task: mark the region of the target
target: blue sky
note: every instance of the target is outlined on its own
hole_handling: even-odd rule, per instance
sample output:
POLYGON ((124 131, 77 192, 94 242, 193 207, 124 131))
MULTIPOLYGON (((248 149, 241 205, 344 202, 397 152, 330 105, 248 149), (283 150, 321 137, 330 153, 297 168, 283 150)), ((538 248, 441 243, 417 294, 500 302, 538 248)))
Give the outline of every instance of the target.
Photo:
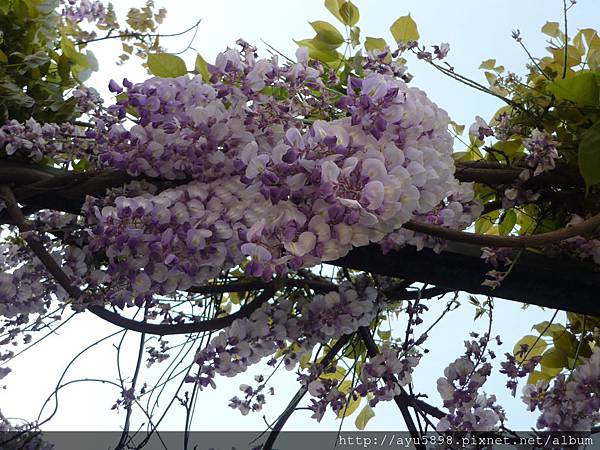
MULTIPOLYGON (((389 26, 397 17, 410 13, 418 24, 422 43, 430 45, 448 42, 451 49, 448 60, 459 72, 485 84, 485 79, 478 67, 482 60, 493 58, 517 73, 523 73, 527 58, 522 49, 510 38, 512 29, 520 29, 525 43, 534 55, 542 55, 546 37, 538 31, 546 20, 562 22, 562 0, 456 0, 355 0, 361 12, 360 26, 363 36, 383 37, 392 43, 389 26)), ((296 47, 292 40, 313 37, 308 21, 323 20, 335 21, 319 0, 256 0, 183 1, 183 0, 156 2, 169 10, 163 33, 181 31, 201 19, 200 29, 191 45, 209 61, 241 37, 265 51, 263 40, 284 53, 293 57, 296 47)), ((34 418, 44 397, 49 394, 69 359, 96 338, 111 332, 115 329, 86 313, 65 326, 60 335, 51 337, 12 364, 14 372, 2 381, 8 385, 8 390, 0 392, 0 402, 5 415, 34 418)), ((239 393, 237 385, 251 381, 254 371, 231 380, 219 379, 219 390, 202 392, 199 397, 197 416, 192 428, 199 430, 264 429, 263 412, 269 420, 274 420, 298 387, 293 373, 279 373, 274 382, 278 394, 262 413, 245 417, 227 407, 228 399, 239 393)), ((488 328, 484 318, 473 324, 473 309, 462 296, 463 306, 456 311, 431 334, 429 350, 414 376, 417 390, 427 393, 434 404, 441 403, 434 386, 445 366, 463 353, 463 343, 472 329, 481 332, 488 328)), ((61 394, 58 413, 47 429, 117 429, 125 416, 109 410, 120 394, 113 389, 96 384, 82 383, 70 387, 61 394)), ((470 125, 476 114, 488 119, 502 105, 495 99, 463 86, 449 79, 422 62, 410 60, 409 71, 415 76, 413 84, 422 89, 457 122, 470 125)), ((518 303, 497 300, 493 334, 501 334, 506 344, 495 353, 510 351, 518 338, 529 332, 531 325, 549 319, 553 312, 532 307, 524 311, 518 303)), ((98 87, 108 99, 106 87, 110 78, 142 81, 146 76, 135 62, 119 67, 112 63, 119 49, 110 43, 91 48, 97 54, 101 69, 87 84, 98 87)), ((100 376, 115 379, 115 353, 111 342, 99 346, 73 368, 70 378, 100 376)), ((499 401, 508 411, 510 425, 515 429, 526 429, 532 425, 535 417, 524 412, 524 404, 508 395, 501 376, 489 384, 488 391, 500 394, 499 401)), ((575 30, 600 24, 600 5, 597 0, 580 0, 569 14, 569 29, 575 30)), ((368 430, 403 429, 396 406, 391 403, 376 407, 377 416, 369 423, 368 430)), ((339 424, 329 413, 320 425, 309 419, 310 412, 300 410, 289 422, 289 429, 336 430, 339 424)), ((161 41, 170 52, 178 52, 188 46, 191 35, 161 41)), ((165 429, 180 429, 184 409, 179 408, 164 422, 165 429)), ((131 370, 135 353, 123 353, 123 371, 131 370)), ((428 321, 433 320, 446 303, 432 304, 428 321)), ((137 344, 137 336, 127 336, 125 348, 134 349, 137 344)), ((190 51, 183 55, 192 68, 195 53, 190 51)), ((138 2, 120 1, 117 8, 124 9, 138 2)), ((354 417, 344 423, 344 429, 353 429, 354 417)), ((456 151, 462 150, 457 142, 456 151)))

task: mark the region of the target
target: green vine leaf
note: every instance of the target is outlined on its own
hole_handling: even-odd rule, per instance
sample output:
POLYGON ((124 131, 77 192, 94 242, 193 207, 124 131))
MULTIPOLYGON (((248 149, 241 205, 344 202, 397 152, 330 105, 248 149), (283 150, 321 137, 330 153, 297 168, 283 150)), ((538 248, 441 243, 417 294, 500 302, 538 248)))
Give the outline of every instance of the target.
POLYGON ((317 34, 317 35, 314 39, 315 41, 320 42, 327 46, 331 46, 334 49, 338 47, 344 42, 344 38, 342 34, 331 24, 325 21, 314 21, 310 23, 310 24, 317 34))
POLYGON ((387 45, 386 40, 382 38, 366 37, 365 43, 364 45, 366 50, 369 51, 375 50, 375 49, 383 51, 384 50, 386 45, 387 45))
POLYGON ((391 25, 390 30, 393 36, 397 43, 405 43, 411 41, 417 41, 420 36, 418 32, 416 22, 409 15, 400 17, 391 25))
POLYGON ((164 78, 178 77, 186 74, 188 72, 184 61, 178 56, 166 53, 155 53, 148 56, 148 68, 153 75, 164 78))
POLYGON ((556 81, 548 86, 548 90, 554 94, 559 99, 567 100, 583 106, 596 106, 599 104, 600 94, 597 81, 595 75, 591 72, 587 71, 578 74, 570 78, 563 79, 556 81))
POLYGON ((339 11, 342 18, 343 23, 350 26, 354 26, 358 21, 360 17, 359 9, 349 0, 341 5, 339 11))
POLYGON ((344 2, 344 0, 325 0, 325 3, 324 1, 325 6, 339 21, 343 23, 345 21, 340 13, 340 9, 342 5, 344 2))
POLYGON ((586 131, 579 145, 578 152, 578 163, 580 172, 586 183, 586 193, 592 185, 600 183, 600 121, 597 121, 590 129, 586 131))
POLYGON ((195 71, 202 76, 202 79, 206 82, 210 81, 211 76, 206 62, 202 56, 198 53, 196 57, 195 64, 195 71))
POLYGON ((375 416, 373 409, 367 404, 360 412, 355 420, 355 426, 360 430, 364 430, 369 420, 375 416))

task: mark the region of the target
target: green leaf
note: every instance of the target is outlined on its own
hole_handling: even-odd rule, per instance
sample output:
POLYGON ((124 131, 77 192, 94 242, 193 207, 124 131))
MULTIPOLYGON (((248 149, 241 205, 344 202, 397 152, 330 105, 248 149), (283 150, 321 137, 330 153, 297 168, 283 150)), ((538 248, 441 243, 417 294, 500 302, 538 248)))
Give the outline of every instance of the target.
POLYGON ((531 384, 535 385, 538 381, 547 380, 547 378, 544 373, 543 373, 539 371, 533 371, 529 376, 527 382, 527 384, 531 384))
POLYGON ((499 150, 505 154, 509 157, 514 157, 522 153, 524 148, 520 139, 514 139, 516 140, 500 141, 496 142, 493 146, 493 148, 499 150))
POLYGON ((555 348, 561 351, 570 357, 574 357, 576 353, 578 345, 578 340, 574 335, 569 332, 565 331, 566 332, 554 334, 553 341, 555 348))
POLYGON ((387 44, 385 40, 386 39, 380 38, 366 37, 365 43, 364 46, 367 51, 371 51, 375 49, 383 51, 385 47, 387 44))
POLYGON ((352 381, 350 380, 344 380, 341 384, 337 386, 338 391, 344 394, 347 394, 350 390, 352 387, 352 381))
POLYGON ((344 38, 342 34, 331 24, 325 21, 315 21, 310 23, 310 24, 317 34, 317 35, 314 39, 323 43, 327 45, 333 46, 333 48, 337 48, 344 42, 344 38))
POLYGON ((568 355, 560 349, 552 348, 545 352, 540 361, 540 364, 544 367, 557 369, 565 367, 568 365, 568 355))
POLYGON ((462 135, 463 131, 464 133, 465 125, 461 125, 456 122, 451 120, 450 123, 451 126, 454 131, 457 135, 462 135))
MULTIPOLYGON (((577 47, 568 44, 567 49, 567 67, 572 67, 577 65, 582 62, 582 56, 577 47)), ((565 48, 562 46, 558 48, 550 47, 548 49, 553 56, 555 62, 561 66, 565 65, 564 64, 565 52, 565 48)))
POLYGON ((207 64, 203 57, 198 53, 196 57, 195 64, 195 71, 202 76, 202 79, 206 82, 210 81, 211 76, 210 72, 209 72, 207 64))
POLYGON ((356 47, 360 45, 360 27, 356 26, 353 26, 350 30, 350 37, 351 43, 353 47, 356 47))
POLYGON ((391 337, 391 330, 378 330, 377 333, 381 340, 389 340, 391 337))
POLYGON ((0 49, 0 63, 7 63, 8 61, 7 55, 0 49))
POLYGON ((479 67, 479 69, 492 70, 494 69, 496 64, 496 60, 494 59, 489 59, 484 61, 483 61, 479 67))
POLYGON ((324 373, 319 376, 320 379, 329 380, 335 380, 337 381, 343 379, 346 374, 346 371, 344 367, 340 366, 336 367, 336 372, 331 373, 331 372, 324 373))
POLYGON ((344 2, 344 0, 325 0, 324 5, 325 3, 325 7, 343 24, 344 20, 340 13, 340 9, 342 5, 344 2))
POLYGON ((562 99, 586 106, 596 106, 599 104, 600 94, 595 75, 589 71, 581 72, 570 78, 558 80, 548 86, 548 90, 554 94, 558 99, 562 99))
POLYGON ((340 418, 347 417, 353 414, 356 410, 360 404, 362 400, 362 396, 357 396, 356 398, 351 394, 347 397, 346 404, 339 412, 337 417, 340 418))
POLYGON ((393 36, 397 43, 405 43, 411 41, 417 41, 420 36, 418 32, 416 22, 409 15, 400 17, 391 25, 390 30, 393 36))
POLYGON ((65 55, 63 54, 59 56, 57 67, 58 73, 63 83, 67 83, 70 78, 70 59, 65 55))
POLYGON ((369 420, 375 416, 373 409, 367 404, 360 412, 355 420, 355 426, 360 430, 364 430, 369 420))
POLYGON ((588 191, 590 187, 600 182, 600 121, 598 121, 589 129, 585 132, 579 145, 578 154, 578 160, 579 170, 586 183, 586 191, 588 191))
POLYGON ((548 321, 544 321, 540 323, 533 326, 532 328, 539 333, 544 336, 552 336, 556 333, 561 333, 565 331, 565 326, 558 324, 552 324, 548 321))
POLYGON ((75 172, 84 172, 88 170, 90 166, 90 162, 88 160, 84 159, 80 159, 79 161, 72 163, 73 168, 75 172))
POLYGON ((166 53, 154 53, 148 55, 148 68, 153 75, 164 78, 177 77, 184 75, 188 72, 184 61, 178 56, 166 53))
POLYGON ((513 349, 513 355, 515 355, 517 361, 521 362, 525 361, 525 355, 527 360, 531 359, 532 357, 539 356, 543 353, 547 346, 547 344, 544 340, 540 339, 536 336, 531 335, 527 335, 520 339, 515 345, 513 349), (522 351, 522 346, 527 346, 527 350, 522 354, 518 354, 522 351))
POLYGON ((541 29, 542 33, 543 33, 551 37, 555 37, 564 36, 562 32, 560 30, 560 26, 558 22, 546 22, 546 23, 541 29))
POLYGON ((485 234, 489 230, 490 230, 495 223, 496 220, 499 216, 500 212, 501 211, 497 210, 481 216, 476 220, 475 225, 475 232, 478 234, 485 234))
POLYGON ((346 1, 348 2, 343 3, 339 9, 340 14, 342 18, 343 23, 350 26, 354 26, 358 21, 360 17, 359 9, 350 1, 346 1))
POLYGON ((340 55, 337 51, 333 50, 325 50, 321 48, 317 45, 313 39, 304 39, 300 41, 295 41, 299 47, 304 47, 308 48, 310 58, 329 64, 340 61, 340 55))
POLYGON ((499 235, 508 235, 513 229, 517 221, 517 217, 516 213, 512 208, 506 211, 502 220, 498 225, 499 235))

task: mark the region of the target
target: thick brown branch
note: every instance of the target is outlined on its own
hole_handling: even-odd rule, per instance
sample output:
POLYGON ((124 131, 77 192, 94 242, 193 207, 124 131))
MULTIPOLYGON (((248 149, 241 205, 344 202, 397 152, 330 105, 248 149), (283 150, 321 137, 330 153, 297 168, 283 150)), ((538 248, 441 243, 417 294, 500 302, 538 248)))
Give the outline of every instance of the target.
MULTIPOLYGON (((260 280, 234 282, 226 284, 199 286, 193 286, 185 290, 188 292, 202 294, 212 294, 234 292, 244 292, 262 289, 270 283, 260 280)), ((288 279, 283 283, 287 286, 301 288, 305 287, 313 290, 317 292, 330 292, 338 289, 337 285, 326 280, 316 279, 312 280, 288 279)))
MULTIPOLYGON (((468 182, 475 182, 492 186, 513 183, 519 176, 525 167, 512 166, 486 161, 474 161, 472 162, 456 162, 456 167, 455 176, 459 181, 468 182)), ((525 184, 526 187, 541 186, 553 186, 557 187, 574 186, 584 186, 583 180, 577 171, 570 166, 563 164, 558 164, 554 170, 543 173, 535 177, 529 179, 525 184)))
POLYGON ((137 321, 123 317, 100 306, 95 305, 87 308, 93 313, 99 317, 117 326, 133 331, 156 335, 174 335, 205 332, 219 330, 231 325, 236 319, 247 318, 262 305, 272 297, 276 291, 274 282, 265 285, 263 292, 256 297, 253 301, 243 306, 235 313, 222 317, 215 318, 198 322, 179 324, 155 324, 137 321))
POLYGON ((560 242, 569 238, 589 233, 600 227, 600 213, 599 213, 582 222, 572 226, 541 234, 518 236, 504 236, 486 235, 470 233, 415 221, 410 221, 402 227, 406 229, 455 242, 459 242, 492 247, 525 248, 532 247, 541 247, 560 242))

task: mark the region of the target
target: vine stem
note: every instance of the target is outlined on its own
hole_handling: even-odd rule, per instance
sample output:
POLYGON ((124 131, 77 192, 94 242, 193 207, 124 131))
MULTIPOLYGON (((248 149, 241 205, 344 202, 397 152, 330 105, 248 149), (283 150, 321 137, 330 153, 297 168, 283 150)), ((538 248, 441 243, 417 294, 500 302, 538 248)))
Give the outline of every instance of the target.
MULTIPOLYGON (((411 437, 414 441, 416 443, 420 442, 420 435, 408 408, 411 401, 411 397, 406 392, 403 387, 398 384, 400 388, 401 394, 394 396, 394 400, 400 410, 406 424, 411 437)), ((379 349, 372 336, 368 327, 359 327, 358 332, 367 349, 367 353, 371 358, 379 354, 379 349)), ((426 448, 424 444, 420 443, 415 445, 416 450, 425 450, 426 448)), ((396 378, 393 376, 393 380, 397 382, 396 378)))
POLYGON ((412 220, 402 226, 404 228, 409 230, 452 241, 493 247, 522 248, 547 246, 573 237, 589 233, 600 227, 600 213, 599 213, 575 225, 548 232, 533 235, 515 236, 504 236, 486 235, 471 233, 416 221, 412 220))
MULTIPOLYGON (((269 434, 267 440, 261 450, 272 450, 275 442, 279 434, 288 420, 296 409, 297 406, 308 390, 307 386, 302 386, 297 392, 277 421, 269 434)), ((337 354, 350 340, 352 334, 344 335, 338 339, 328 352, 320 363, 325 370, 330 365, 337 354)))

